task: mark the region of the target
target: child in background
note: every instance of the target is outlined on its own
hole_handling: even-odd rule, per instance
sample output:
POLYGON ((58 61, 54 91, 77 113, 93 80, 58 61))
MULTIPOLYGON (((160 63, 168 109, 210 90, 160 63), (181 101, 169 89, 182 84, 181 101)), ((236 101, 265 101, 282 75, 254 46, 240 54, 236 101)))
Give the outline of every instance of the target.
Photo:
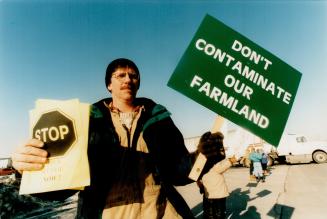
POLYGON ((263 151, 261 161, 263 173, 265 176, 269 175, 267 170, 268 160, 268 155, 264 152, 263 151))

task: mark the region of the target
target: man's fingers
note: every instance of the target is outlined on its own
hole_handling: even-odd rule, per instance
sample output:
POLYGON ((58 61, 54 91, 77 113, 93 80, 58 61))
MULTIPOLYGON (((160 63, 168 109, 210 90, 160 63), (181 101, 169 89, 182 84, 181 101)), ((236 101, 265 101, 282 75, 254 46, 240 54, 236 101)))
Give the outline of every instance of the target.
POLYGON ((33 171, 34 170, 39 170, 43 168, 44 164, 48 162, 48 152, 41 148, 45 145, 42 141, 35 139, 29 139, 26 144, 21 146, 16 149, 12 155, 12 164, 14 168, 20 172, 27 170, 33 171))
POLYGON ((19 171, 21 173, 24 171, 33 171, 42 169, 44 166, 44 164, 48 162, 48 158, 46 157, 36 156, 28 154, 16 153, 12 156, 12 163, 15 169, 19 171))
POLYGON ((202 153, 207 157, 217 156, 219 153, 218 149, 217 148, 217 147, 210 145, 203 147, 202 148, 201 154, 202 153))
POLYGON ((43 149, 32 146, 22 146, 24 147, 19 147, 16 154, 35 155, 33 156, 47 157, 48 155, 47 151, 43 149))
POLYGON ((36 156, 29 154, 14 154, 12 158, 13 162, 18 163, 29 163, 44 164, 48 161, 47 157, 41 156, 36 156))
POLYGON ((44 165, 43 164, 35 163, 31 163, 19 162, 15 162, 15 169, 16 169, 21 172, 22 171, 33 171, 40 170, 42 169, 44 165))
POLYGON ((30 139, 25 145, 25 146, 29 146, 38 147, 40 148, 44 146, 44 143, 41 141, 37 139, 30 139))
POLYGON ((208 147, 203 147, 202 150, 204 153, 209 153, 218 151, 218 148, 215 146, 206 146, 208 147))

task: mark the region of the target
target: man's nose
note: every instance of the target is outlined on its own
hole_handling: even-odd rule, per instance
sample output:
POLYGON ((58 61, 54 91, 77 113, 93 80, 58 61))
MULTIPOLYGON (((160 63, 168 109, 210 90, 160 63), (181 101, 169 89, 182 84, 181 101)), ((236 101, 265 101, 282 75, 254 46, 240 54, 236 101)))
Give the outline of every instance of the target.
POLYGON ((132 76, 130 74, 126 73, 124 78, 123 79, 123 80, 128 82, 131 81, 132 81, 132 76))

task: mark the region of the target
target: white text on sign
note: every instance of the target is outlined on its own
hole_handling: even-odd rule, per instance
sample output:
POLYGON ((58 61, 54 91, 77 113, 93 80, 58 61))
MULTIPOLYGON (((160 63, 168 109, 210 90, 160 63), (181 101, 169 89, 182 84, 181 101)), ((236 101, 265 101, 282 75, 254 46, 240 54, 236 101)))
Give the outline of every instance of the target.
POLYGON ((35 130, 35 136, 38 140, 42 140, 43 142, 47 142, 48 140, 52 141, 63 140, 68 133, 69 133, 69 129, 67 125, 61 125, 58 127, 53 126, 51 127, 47 127, 40 129, 35 130))
POLYGON ((192 80, 190 84, 191 89, 192 88, 198 88, 198 92, 203 93, 208 97, 218 103, 231 110, 235 113, 242 116, 246 119, 252 122, 261 128, 266 129, 269 125, 269 119, 265 116, 261 114, 254 109, 252 109, 247 105, 240 106, 239 101, 234 97, 223 91, 217 87, 212 85, 208 82, 203 81, 203 78, 202 78, 197 75, 195 75, 192 80))
MULTIPOLYGON (((221 50, 214 45, 206 42, 206 40, 202 39, 198 39, 195 44, 195 48, 200 51, 203 51, 206 55, 210 56, 214 59, 228 67, 232 70, 245 78, 262 89, 274 96, 278 99, 281 99, 284 103, 289 105, 292 97, 292 94, 286 91, 285 89, 271 81, 258 72, 248 66, 243 64, 241 61, 237 60, 229 54, 221 50)), ((255 56, 250 54, 255 54, 249 49, 243 50, 243 56, 249 57, 255 61, 260 57, 261 60, 262 56, 257 55, 255 56)), ((266 68, 272 64, 268 59, 262 58, 265 62, 264 68, 267 70, 266 68)), ((237 41, 238 42, 234 47, 238 50, 242 51, 242 48, 246 47, 236 46, 241 43, 237 41)))

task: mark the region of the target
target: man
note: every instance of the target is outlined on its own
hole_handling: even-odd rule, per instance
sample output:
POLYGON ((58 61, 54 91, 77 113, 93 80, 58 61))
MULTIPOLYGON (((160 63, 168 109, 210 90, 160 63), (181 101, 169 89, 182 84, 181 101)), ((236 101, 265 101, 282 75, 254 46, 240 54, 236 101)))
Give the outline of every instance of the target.
MULTIPOLYGON (((105 80, 106 86, 112 97, 104 99, 92 105, 90 118, 88 156, 90 165, 91 184, 79 193, 78 210, 77 218, 194 218, 186 203, 178 192, 174 189, 174 185, 184 185, 191 182, 187 177, 194 161, 194 154, 189 154, 184 144, 183 137, 171 119, 170 114, 165 108, 149 99, 136 97, 140 84, 140 76, 138 68, 131 60, 122 58, 112 61, 107 67, 105 80)), ((13 166, 20 172, 27 170, 40 170, 47 161, 47 152, 42 149, 44 143, 32 138, 23 146, 19 147, 13 155, 13 166)), ((42 194, 43 197, 55 199, 71 196, 72 191, 59 191, 42 194)), ((220 153, 216 149, 203 145, 197 149, 208 157, 220 153)))

